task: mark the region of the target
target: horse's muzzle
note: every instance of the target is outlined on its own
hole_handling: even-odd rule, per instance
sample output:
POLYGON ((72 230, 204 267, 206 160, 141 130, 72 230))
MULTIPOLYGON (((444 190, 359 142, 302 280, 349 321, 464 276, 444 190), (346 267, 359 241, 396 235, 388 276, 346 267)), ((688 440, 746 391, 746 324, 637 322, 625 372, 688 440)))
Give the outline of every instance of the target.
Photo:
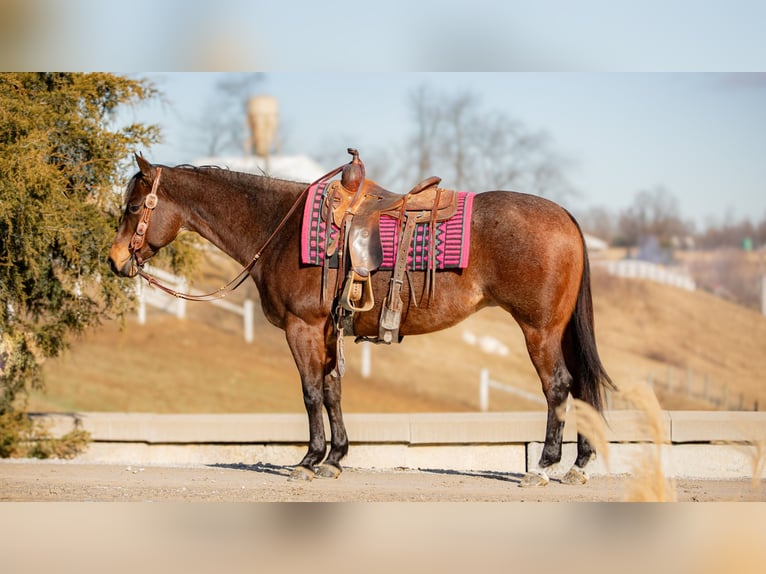
POLYGON ((123 277, 135 277, 137 274, 138 268, 134 257, 128 250, 115 245, 113 245, 109 253, 109 265, 112 271, 116 274, 123 277))

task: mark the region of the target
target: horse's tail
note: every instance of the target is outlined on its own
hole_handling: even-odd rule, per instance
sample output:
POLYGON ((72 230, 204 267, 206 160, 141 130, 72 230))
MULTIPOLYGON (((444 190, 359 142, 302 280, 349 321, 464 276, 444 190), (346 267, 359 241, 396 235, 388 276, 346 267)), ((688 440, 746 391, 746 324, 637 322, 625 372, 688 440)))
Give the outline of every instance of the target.
POLYGON ((576 221, 572 218, 577 226, 583 245, 583 273, 574 311, 567 327, 567 337, 570 343, 570 353, 565 353, 567 367, 573 377, 572 390, 572 395, 588 403, 601 413, 603 409, 603 402, 602 391, 607 388, 612 389, 616 388, 601 362, 596 345, 589 261, 587 249, 582 231, 576 221))

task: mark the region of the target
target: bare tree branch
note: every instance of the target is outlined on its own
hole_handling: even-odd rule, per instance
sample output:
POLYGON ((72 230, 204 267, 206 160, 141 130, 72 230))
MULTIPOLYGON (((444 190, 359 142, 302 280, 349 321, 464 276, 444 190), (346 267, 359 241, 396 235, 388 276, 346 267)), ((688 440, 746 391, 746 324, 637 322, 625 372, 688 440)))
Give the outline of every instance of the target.
POLYGON ((412 135, 408 140, 410 147, 395 174, 397 185, 404 186, 430 175, 440 175, 450 186, 478 191, 489 189, 512 188, 549 197, 557 200, 577 194, 563 172, 567 163, 552 151, 550 138, 547 134, 529 131, 522 123, 511 119, 502 112, 488 112, 481 107, 479 97, 470 91, 453 95, 434 92, 425 85, 411 93, 410 101, 414 123, 412 135), (414 154, 416 160, 409 161, 414 154))

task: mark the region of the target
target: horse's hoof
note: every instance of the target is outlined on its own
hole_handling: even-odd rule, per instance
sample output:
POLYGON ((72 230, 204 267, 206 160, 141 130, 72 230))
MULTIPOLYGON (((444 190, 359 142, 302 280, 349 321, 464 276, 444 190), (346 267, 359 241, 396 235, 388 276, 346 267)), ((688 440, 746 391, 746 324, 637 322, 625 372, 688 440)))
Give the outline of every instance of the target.
POLYGON ((319 466, 316 474, 320 477, 325 478, 331 478, 336 479, 341 475, 342 469, 332 464, 323 464, 319 466))
POLYGON ((543 487, 549 484, 549 479, 545 472, 541 471, 530 471, 525 474, 520 483, 519 486, 524 488, 537 487, 543 487))
POLYGON ((561 482, 569 485, 585 485, 588 481, 588 476, 585 470, 574 466, 562 477, 561 482))
POLYGON ((288 480, 291 481, 312 481, 315 475, 314 471, 308 468, 301 466, 296 466, 289 475, 288 480))

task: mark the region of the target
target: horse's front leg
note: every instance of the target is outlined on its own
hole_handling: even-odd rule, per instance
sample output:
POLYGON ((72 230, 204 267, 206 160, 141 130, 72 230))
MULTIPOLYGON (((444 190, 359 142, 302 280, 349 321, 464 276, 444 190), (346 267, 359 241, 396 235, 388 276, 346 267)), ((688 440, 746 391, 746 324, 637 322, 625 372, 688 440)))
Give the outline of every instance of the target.
POLYGON ((308 451, 299 464, 295 467, 290 476, 291 480, 312 480, 315 475, 315 468, 324 458, 326 450, 326 443, 322 412, 324 397, 324 376, 326 360, 326 347, 324 337, 324 324, 312 325, 297 317, 291 316, 286 323, 286 338, 300 375, 304 401, 309 423, 309 440, 308 451))
POLYGON ((340 461, 348 453, 348 439, 342 416, 341 403, 341 377, 334 371, 324 377, 324 404, 329 418, 331 433, 331 446, 329 454, 317 471, 318 475, 327 478, 337 478, 342 472, 340 461))

